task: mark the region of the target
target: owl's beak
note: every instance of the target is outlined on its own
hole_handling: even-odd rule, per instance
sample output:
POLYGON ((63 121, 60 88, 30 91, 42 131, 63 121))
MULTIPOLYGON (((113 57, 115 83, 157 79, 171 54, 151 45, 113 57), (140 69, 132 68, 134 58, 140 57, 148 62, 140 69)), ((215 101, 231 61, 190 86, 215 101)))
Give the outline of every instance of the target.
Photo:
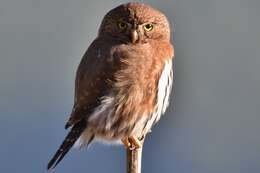
POLYGON ((136 30, 132 30, 131 33, 131 39, 132 43, 136 43, 138 41, 139 37, 139 36, 136 30))

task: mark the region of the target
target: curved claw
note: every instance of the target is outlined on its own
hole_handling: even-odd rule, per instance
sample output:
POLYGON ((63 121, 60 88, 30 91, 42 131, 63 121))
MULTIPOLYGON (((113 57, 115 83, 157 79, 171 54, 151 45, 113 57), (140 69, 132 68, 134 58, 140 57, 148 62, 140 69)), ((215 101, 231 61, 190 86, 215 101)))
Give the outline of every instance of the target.
POLYGON ((145 137, 143 136, 139 138, 135 136, 132 136, 124 138, 121 140, 124 145, 126 149, 132 150, 140 148, 143 146, 144 139, 145 137))
POLYGON ((131 147, 131 144, 128 138, 125 138, 121 139, 121 140, 125 147, 127 149, 131 147))
POLYGON ((139 138, 135 136, 130 136, 128 139, 131 144, 131 147, 134 147, 134 149, 137 149, 142 147, 143 143, 140 139, 139 141, 139 138))

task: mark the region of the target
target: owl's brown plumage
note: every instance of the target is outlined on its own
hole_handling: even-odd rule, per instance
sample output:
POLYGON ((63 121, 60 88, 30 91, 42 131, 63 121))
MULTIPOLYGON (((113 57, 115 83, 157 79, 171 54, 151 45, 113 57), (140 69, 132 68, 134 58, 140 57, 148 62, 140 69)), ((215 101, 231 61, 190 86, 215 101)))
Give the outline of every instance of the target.
POLYGON ((107 13, 102 22, 97 37, 90 46, 83 57, 77 71, 75 86, 75 101, 73 110, 65 128, 71 127, 71 130, 58 150, 48 165, 48 169, 55 167, 74 144, 77 140, 81 140, 82 144, 88 144, 95 138, 103 139, 109 141, 120 141, 132 136, 137 137, 145 136, 154 123, 158 121, 168 105, 168 101, 172 82, 172 60, 174 52, 170 40, 170 30, 168 21, 164 14, 147 5, 139 3, 128 3, 119 6, 107 13))

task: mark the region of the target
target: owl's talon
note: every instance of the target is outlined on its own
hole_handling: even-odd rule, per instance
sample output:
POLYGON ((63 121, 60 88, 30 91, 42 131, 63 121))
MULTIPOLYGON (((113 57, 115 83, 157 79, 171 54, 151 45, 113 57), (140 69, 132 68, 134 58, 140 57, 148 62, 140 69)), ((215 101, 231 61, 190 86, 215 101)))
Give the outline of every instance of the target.
POLYGON ((129 142, 128 138, 123 138, 125 139, 121 139, 121 140, 125 147, 127 149, 131 147, 131 143, 129 142))
POLYGON ((132 136, 125 138, 121 139, 121 140, 124 145, 126 149, 130 150, 134 150, 142 147, 144 139, 144 136, 140 137, 142 138, 140 140, 139 138, 134 136, 132 136))
POLYGON ((127 149, 131 151, 136 149, 136 147, 132 145, 127 149))
POLYGON ((140 148, 142 147, 143 143, 143 141, 139 140, 138 137, 134 136, 129 137, 128 139, 132 146, 134 146, 135 149, 140 148))
POLYGON ((137 139, 139 139, 139 141, 143 141, 145 137, 145 135, 143 135, 137 139))

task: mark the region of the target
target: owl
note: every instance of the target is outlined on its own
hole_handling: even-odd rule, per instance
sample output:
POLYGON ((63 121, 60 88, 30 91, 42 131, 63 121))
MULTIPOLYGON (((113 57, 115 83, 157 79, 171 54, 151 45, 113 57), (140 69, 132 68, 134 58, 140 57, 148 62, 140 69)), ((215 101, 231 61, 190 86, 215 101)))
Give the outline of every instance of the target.
POLYGON ((97 37, 88 48, 79 65, 77 71, 75 83, 75 97, 73 110, 65 126, 66 129, 70 127, 70 131, 48 165, 48 169, 52 169, 57 165, 76 142, 81 146, 88 146, 95 139, 100 139, 111 143, 118 142, 123 144, 128 148, 137 148, 142 145, 141 141, 150 130, 153 125, 158 121, 167 108, 172 85, 173 76, 172 71, 172 62, 174 55, 174 49, 170 41, 170 28, 169 23, 165 15, 159 11, 146 4, 136 2, 132 3, 123 4, 113 9, 106 14, 101 23, 97 37))

